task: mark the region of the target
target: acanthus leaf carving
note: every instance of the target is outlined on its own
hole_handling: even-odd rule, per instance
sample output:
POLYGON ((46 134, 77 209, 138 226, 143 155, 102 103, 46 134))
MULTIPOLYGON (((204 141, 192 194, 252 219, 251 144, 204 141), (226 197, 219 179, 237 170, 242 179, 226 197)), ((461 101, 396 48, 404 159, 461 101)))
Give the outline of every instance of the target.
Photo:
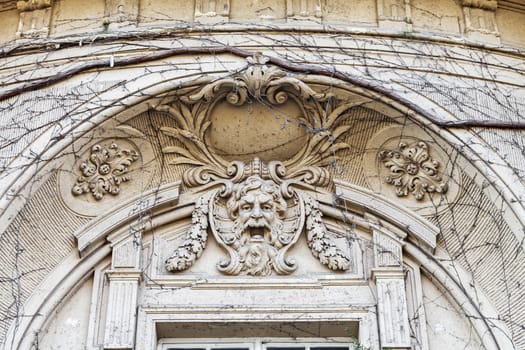
POLYGON ((446 193, 448 186, 443 180, 442 176, 439 170, 440 165, 439 161, 431 158, 429 154, 428 146, 424 141, 419 141, 412 144, 400 143, 397 150, 383 150, 379 152, 378 157, 389 170, 389 174, 384 178, 386 183, 396 187, 396 196, 403 197, 412 193, 417 200, 422 200, 427 193, 446 193))
POLYGON ((79 167, 82 174, 77 180, 72 189, 73 195, 80 195, 86 193, 91 193, 96 200, 101 200, 105 194, 117 195, 120 191, 120 185, 131 179, 128 175, 131 166, 139 157, 138 151, 131 149, 120 149, 116 143, 112 142, 109 147, 103 144, 96 144, 92 147, 88 158, 81 163, 79 167))
MULTIPOLYGON (((206 185, 221 187, 210 197, 208 213, 208 228, 213 234, 216 240, 227 252, 229 257, 217 265, 218 270, 226 274, 264 276, 274 273, 289 274, 296 270, 297 265, 294 259, 285 255, 298 239, 307 222, 307 240, 314 256, 332 270, 348 270, 353 266, 350 256, 337 247, 331 233, 325 227, 317 201, 298 188, 312 189, 329 186, 331 182, 330 173, 326 167, 334 165, 338 152, 350 147, 341 140, 352 126, 341 123, 349 111, 363 102, 346 102, 342 103, 329 94, 317 92, 303 81, 276 67, 267 65, 269 58, 259 55, 247 59, 250 64, 246 69, 232 76, 213 81, 196 92, 179 96, 174 104, 154 107, 160 111, 169 113, 176 122, 177 127, 162 127, 161 132, 183 144, 164 146, 163 153, 175 155, 171 164, 184 164, 193 166, 183 173, 183 183, 190 188, 206 185), (299 118, 308 135, 305 147, 290 159, 265 162, 256 157, 248 163, 239 160, 227 161, 208 147, 205 136, 212 122, 207 118, 211 107, 218 101, 225 101, 234 106, 242 106, 248 101, 276 105, 284 104, 290 98, 304 106, 304 116, 299 118)), ((166 270, 177 271, 190 267, 204 248, 204 244, 197 245, 199 253, 189 253, 193 248, 188 237, 185 241, 166 262, 166 270)), ((195 207, 194 213, 204 220, 202 204, 195 207)), ((196 230, 203 231, 204 225, 193 224, 188 234, 196 230)))
POLYGON ((199 92, 181 97, 182 101, 189 104, 200 103, 207 103, 218 98, 224 97, 228 103, 238 106, 245 104, 250 97, 259 101, 265 100, 272 104, 277 105, 282 104, 287 101, 291 94, 305 100, 308 99, 319 101, 325 101, 331 98, 332 94, 319 93, 297 78, 290 76, 284 71, 274 66, 267 65, 269 58, 260 54, 255 55, 247 58, 249 65, 246 69, 233 76, 219 79, 203 87, 199 92))

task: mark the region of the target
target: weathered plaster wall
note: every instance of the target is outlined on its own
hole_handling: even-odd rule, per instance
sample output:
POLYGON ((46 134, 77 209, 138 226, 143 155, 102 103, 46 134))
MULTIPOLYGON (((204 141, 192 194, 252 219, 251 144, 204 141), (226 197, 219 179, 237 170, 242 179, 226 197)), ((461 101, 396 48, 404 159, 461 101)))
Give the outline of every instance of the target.
POLYGON ((37 349, 48 349, 57 350, 79 348, 85 348, 89 324, 89 313, 91 306, 91 302, 93 285, 93 281, 91 278, 84 282, 81 286, 63 301, 45 327, 38 335, 38 344, 37 349))
POLYGON ((469 328, 461 311, 447 299, 445 295, 436 288, 428 278, 423 278, 424 305, 427 316, 428 337, 430 349, 441 349, 445 348, 456 349, 482 349, 478 335, 473 330, 469 328))

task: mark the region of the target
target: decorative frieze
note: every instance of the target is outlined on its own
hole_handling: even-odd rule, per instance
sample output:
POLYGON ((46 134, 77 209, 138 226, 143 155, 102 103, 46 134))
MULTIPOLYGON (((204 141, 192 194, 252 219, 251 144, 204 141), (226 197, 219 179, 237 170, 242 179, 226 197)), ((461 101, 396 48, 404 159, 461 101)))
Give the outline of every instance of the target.
POLYGON ((426 194, 439 193, 446 193, 448 186, 443 180, 440 168, 441 166, 440 162, 431 158, 427 144, 421 140, 412 144, 400 143, 397 149, 391 150, 382 150, 378 153, 378 157, 385 167, 389 169, 389 173, 384 179, 385 182, 395 187, 397 196, 404 197, 411 194, 418 200, 423 200, 426 194))
POLYGON ((498 0, 462 0, 463 11, 465 23, 465 31, 470 38, 477 40, 488 40, 497 43, 499 42, 499 31, 496 22, 496 11, 498 4, 498 0))
POLYGON ((105 24, 109 27, 118 27, 122 25, 133 24, 137 23, 138 9, 138 0, 106 0, 105 19, 105 24))
POLYGON ((78 178, 72 189, 72 193, 77 196, 85 193, 89 193, 97 200, 101 200, 106 194, 117 195, 120 191, 120 186, 122 183, 130 180, 128 173, 132 164, 139 158, 138 151, 131 149, 121 149, 118 144, 113 142, 108 146, 104 144, 95 144, 91 149, 88 157, 82 161, 79 167, 81 174, 78 178))
POLYGON ((412 20, 410 0, 377 0, 378 22, 380 28, 395 30, 411 31, 412 27, 412 20))
POLYGON ((49 33, 49 28, 51 17, 52 0, 23 0, 17 2, 17 8, 19 12, 19 25, 15 36, 20 39, 25 38, 46 38, 49 33))
POLYGON ((195 11, 194 15, 196 21, 203 23, 211 23, 223 21, 227 21, 229 19, 230 9, 230 0, 195 0, 195 11))
POLYGON ((287 0, 287 18, 293 20, 315 20, 319 21, 322 17, 322 2, 319 0, 287 0))

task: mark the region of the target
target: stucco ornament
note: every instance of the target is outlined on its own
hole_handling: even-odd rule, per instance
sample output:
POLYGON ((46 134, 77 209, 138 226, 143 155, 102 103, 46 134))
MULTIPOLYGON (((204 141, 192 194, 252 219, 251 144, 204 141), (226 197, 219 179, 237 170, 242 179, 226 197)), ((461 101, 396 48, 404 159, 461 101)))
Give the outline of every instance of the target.
POLYGON ((439 193, 446 193, 448 185, 443 181, 439 168, 441 163, 430 157, 429 150, 427 144, 421 140, 412 144, 400 143, 398 149, 394 150, 383 150, 379 152, 378 156, 381 161, 389 170, 389 174, 384 179, 386 183, 396 187, 396 195, 400 197, 406 196, 410 193, 418 200, 422 200, 426 194, 439 193))
POLYGON ((113 142, 108 146, 101 144, 96 144, 92 147, 88 158, 81 162, 79 169, 82 175, 78 177, 72 189, 73 195, 79 195, 90 192, 95 199, 101 200, 105 194, 117 195, 120 191, 120 184, 129 180, 128 174, 131 164, 137 160, 139 156, 137 151, 132 149, 120 149, 118 145, 113 142))
POLYGON ((168 112, 177 121, 177 127, 163 127, 162 132, 183 144, 182 146, 172 144, 163 148, 163 153, 174 155, 172 163, 193 165, 183 173, 183 182, 188 188, 201 189, 205 192, 198 200, 193 215, 192 227, 187 231, 183 244, 166 260, 166 269, 173 272, 184 270, 193 265, 205 247, 208 229, 228 254, 228 258, 218 263, 216 268, 225 274, 263 276, 274 274, 288 275, 297 269, 297 262, 286 254, 305 230, 308 244, 315 257, 332 270, 349 270, 353 265, 348 251, 337 246, 337 235, 325 226, 317 201, 309 194, 317 187, 327 187, 331 182, 330 173, 325 167, 334 163, 337 158, 337 152, 348 147, 341 139, 351 126, 343 124, 344 114, 358 103, 336 103, 330 95, 317 92, 302 81, 275 67, 267 65, 268 59, 259 55, 248 59, 248 67, 234 76, 212 81, 198 91, 179 97, 175 103, 154 107, 158 110, 168 112), (309 131, 308 143, 290 159, 263 161, 256 157, 251 162, 229 161, 213 152, 206 143, 206 133, 211 124, 207 116, 215 101, 225 101, 234 106, 242 106, 248 99, 277 106, 291 98, 304 104, 305 116, 300 120, 309 131))

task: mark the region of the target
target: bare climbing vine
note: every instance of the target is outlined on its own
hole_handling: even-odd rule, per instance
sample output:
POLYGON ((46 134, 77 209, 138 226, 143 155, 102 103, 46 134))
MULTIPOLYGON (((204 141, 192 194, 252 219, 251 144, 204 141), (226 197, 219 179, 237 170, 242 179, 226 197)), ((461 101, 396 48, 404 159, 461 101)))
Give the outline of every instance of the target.
MULTIPOLYGON (((189 75, 172 87, 178 91, 192 91, 199 81, 232 77, 245 67, 240 62, 261 50, 268 59, 267 64, 280 68, 291 76, 313 75, 331 79, 335 83, 321 92, 328 95, 341 88, 338 84, 347 83, 373 93, 377 102, 394 103, 398 114, 394 119, 360 105, 340 116, 351 131, 345 155, 331 164, 331 175, 367 186, 366 174, 358 168, 367 151, 365 138, 390 125, 395 125, 408 133, 415 126, 431 136, 438 154, 448 157, 425 167, 433 177, 436 171, 458 174, 446 178, 458 194, 450 203, 440 173, 432 191, 419 189, 417 199, 427 203, 423 216, 440 230, 435 262, 447 266, 452 279, 483 303, 483 294, 496 301, 497 315, 483 316, 481 321, 496 329, 501 321, 506 324, 516 349, 525 347, 525 292, 522 268, 525 257, 525 229, 517 216, 523 208, 523 190, 525 183, 525 65, 522 52, 499 51, 473 45, 456 54, 453 41, 429 41, 420 33, 392 35, 364 35, 327 27, 317 32, 304 29, 285 30, 276 26, 243 23, 249 30, 198 27, 194 32, 185 28, 144 31, 135 30, 80 36, 66 36, 31 42, 7 42, 0 51, 0 181, 6 191, 0 210, 2 224, 0 232, 0 347, 11 348, 5 342, 9 329, 15 333, 24 320, 34 316, 26 312, 24 305, 41 282, 77 245, 71 233, 89 224, 92 217, 81 212, 55 211, 55 207, 64 207, 55 189, 61 184, 62 163, 82 161, 85 154, 83 147, 96 139, 86 131, 100 125, 102 121, 85 117, 90 113, 95 116, 109 106, 118 112, 134 107, 127 104, 126 97, 142 94, 142 100, 159 99, 154 88, 137 93, 131 90, 133 84, 152 85, 169 82, 174 73, 189 75), (419 104, 413 95, 423 95, 443 108, 442 114, 435 112, 438 107, 419 104), (120 101, 109 97, 117 88, 126 91, 120 101), (497 71, 504 71, 515 80, 509 83, 499 76, 497 71), (82 140, 63 153, 66 144, 74 139, 82 140), (23 188, 11 187, 17 179, 24 179, 23 188), (42 134, 51 135, 41 142, 33 142, 42 134), (43 169, 29 178, 23 177, 35 169, 43 169), (326 47, 315 43, 320 37, 327 42, 326 47), (368 47, 381 46, 379 54, 368 47), (79 106, 90 106, 80 115, 79 106), (472 281, 464 277, 465 271, 473 277, 472 281), (464 67, 475 66, 473 74, 464 67), (489 280, 495 274, 500 277, 498 281, 489 280), (456 118, 443 118, 448 113, 456 118)), ((150 107, 147 123, 129 122, 153 146, 158 164, 154 170, 133 152, 115 160, 125 168, 126 175, 109 188, 97 178, 88 184, 80 181, 79 198, 90 191, 99 199, 136 179, 144 182, 144 192, 157 189, 160 197, 163 184, 175 181, 179 170, 168 170, 169 156, 160 152, 166 144, 162 123, 170 114, 150 107)), ((147 232, 155 215, 145 204, 138 206, 137 226, 131 226, 136 245, 145 251, 144 280, 153 281, 149 274, 153 253, 143 246, 142 235, 147 232)), ((341 216, 347 227, 346 242, 360 245, 364 251, 378 249, 388 254, 390 247, 377 244, 356 234, 353 208, 346 208, 341 216)), ((418 322, 418 307, 457 312, 442 294, 429 293, 409 316, 412 326, 418 322)), ((309 136, 324 133, 322 125, 308 125, 284 118, 282 129, 300 125, 309 136)), ((455 335, 453 331, 433 319, 427 319, 428 335, 455 335)), ((378 178, 386 192, 396 179, 414 169, 396 164, 392 180, 378 178)), ((201 255, 203 247, 189 240, 178 254, 201 255)), ((345 266, 352 264, 335 254, 324 263, 345 266)), ((471 338, 460 340, 466 349, 479 341, 472 331, 471 338)), ((206 237, 207 224, 202 224, 196 235, 206 237)), ((322 236, 317 235, 312 244, 323 245, 322 236)), ((199 203, 202 216, 207 213, 206 203, 199 203)), ((318 218, 324 208, 311 207, 318 218)), ((412 329, 413 344, 417 344, 419 335, 412 329)), ((385 157, 392 158, 387 149, 378 150, 385 157)), ((433 280, 432 271, 424 271, 427 280, 433 280)), ((253 104, 265 101, 251 95, 253 104)), ((474 321, 477 315, 459 314, 474 321)), ((97 172, 106 172, 101 160, 97 172)), ((339 199, 334 197, 334 206, 341 206, 339 199)), ((410 267, 405 266, 406 276, 411 274, 410 267)), ((171 117, 172 126, 177 126, 177 120, 171 117)), ((169 93, 161 98, 173 98, 169 93)), ((366 348, 358 343, 356 349, 366 348)))

